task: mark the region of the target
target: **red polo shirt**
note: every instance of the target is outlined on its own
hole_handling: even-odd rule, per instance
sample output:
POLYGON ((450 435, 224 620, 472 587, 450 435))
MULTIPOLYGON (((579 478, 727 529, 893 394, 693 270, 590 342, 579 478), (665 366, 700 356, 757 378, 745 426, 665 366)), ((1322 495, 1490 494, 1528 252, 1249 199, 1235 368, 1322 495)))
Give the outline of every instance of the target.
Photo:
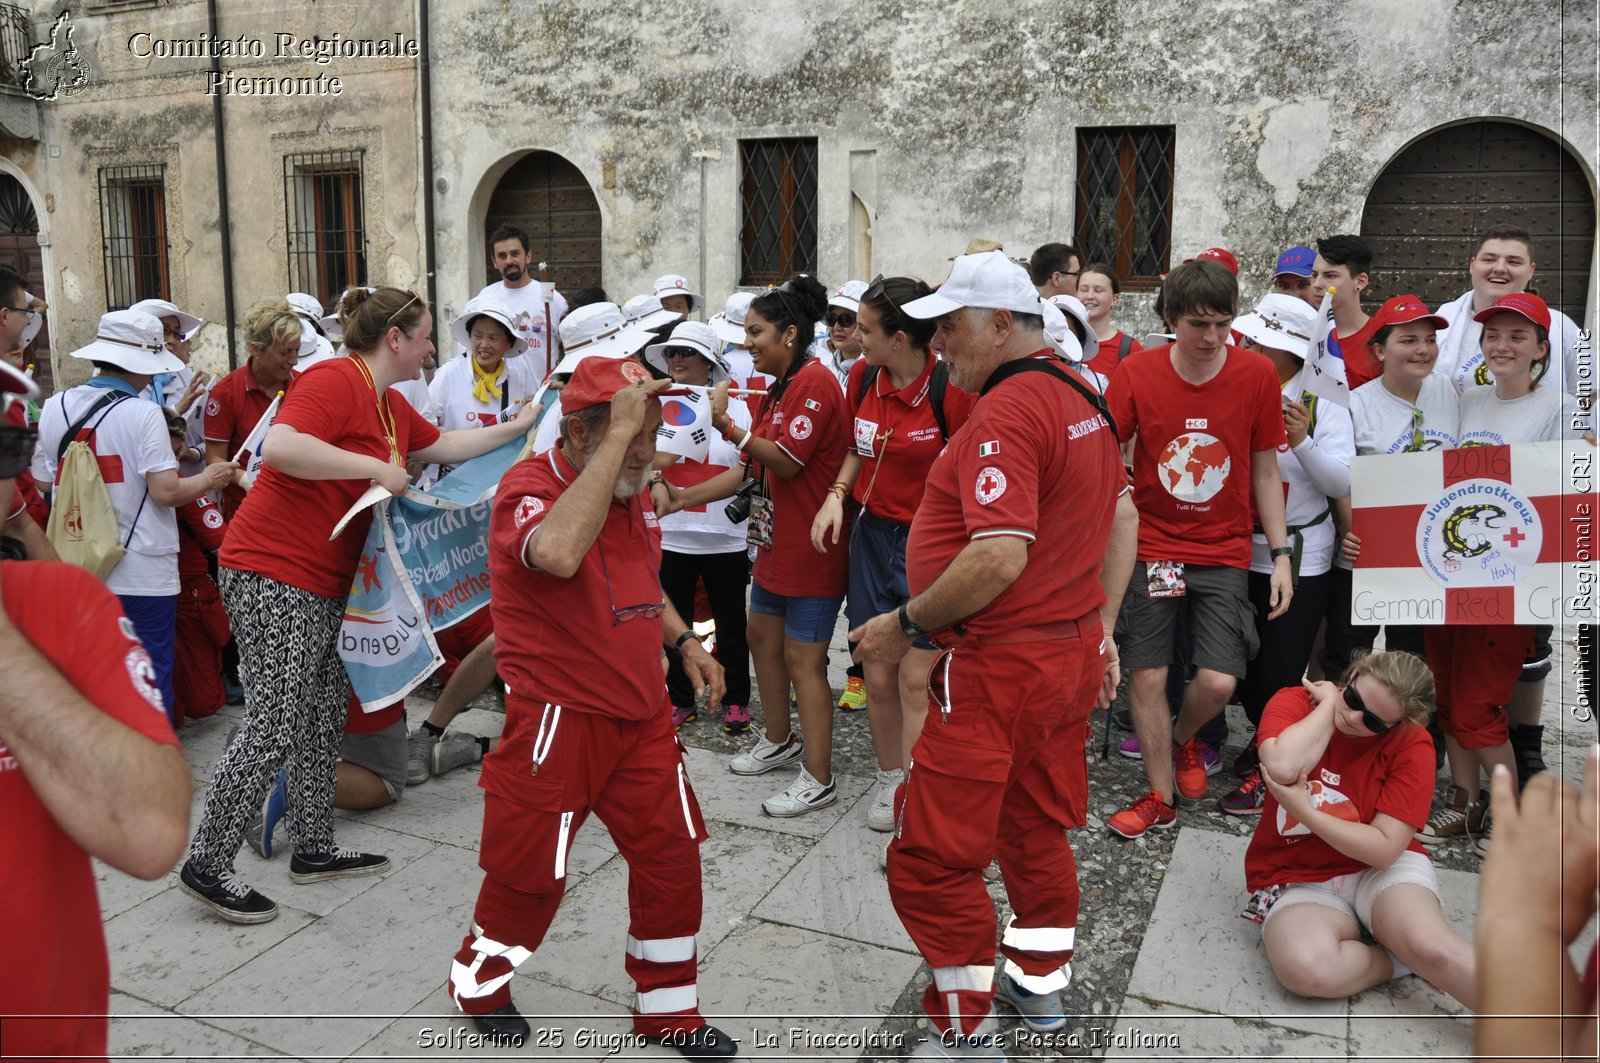
POLYGON ((1377 318, 1369 318, 1366 324, 1355 333, 1349 336, 1334 335, 1345 365, 1348 389, 1352 392, 1362 385, 1382 375, 1382 365, 1373 354, 1370 345, 1379 325, 1377 318))
POLYGON ((804 597, 831 597, 845 594, 848 582, 848 542, 844 536, 820 555, 810 541, 810 526, 831 484, 835 481, 850 439, 851 423, 844 396, 832 371, 812 357, 783 385, 770 385, 782 389, 777 404, 764 397, 755 414, 754 436, 774 441, 804 468, 789 481, 768 472, 764 480, 773 505, 773 546, 758 551, 753 578, 773 594, 804 597))
MULTIPOLYGON (((275 397, 276 393, 266 391, 256 381, 251 370, 252 360, 225 375, 212 386, 206 400, 204 423, 204 437, 207 442, 225 443, 229 460, 236 453, 275 397)), ((231 484, 223 492, 223 515, 230 519, 246 496, 246 490, 231 484)), ((292 373, 289 383, 284 388, 287 402, 288 388, 298 374, 292 373)))
MULTIPOLYGON (((854 448, 862 463, 852 489, 853 498, 875 517, 909 525, 922 498, 928 471, 945 446, 929 395, 935 358, 929 357, 919 376, 903 390, 895 391, 886 369, 877 373, 870 387, 862 388, 867 361, 860 357, 850 369, 847 393, 854 419, 854 448)), ((977 397, 950 384, 945 390, 943 404, 947 425, 952 435, 965 424, 977 397)))
MULTIPOLYGON (((290 476, 269 463, 264 465, 239 510, 228 519, 228 529, 218 562, 226 567, 251 571, 324 597, 347 597, 371 521, 370 510, 358 516, 330 543, 331 531, 355 501, 371 487, 368 479, 308 480, 290 476)), ((373 389, 352 358, 339 358, 316 364, 302 374, 279 408, 274 424, 286 425, 346 451, 389 460, 390 448, 373 389)), ((388 388, 381 399, 394 423, 397 449, 402 460, 412 451, 429 447, 441 436, 438 429, 413 410, 396 390, 388 388)))
POLYGON ((907 579, 913 597, 928 588, 970 541, 995 536, 1017 536, 1030 543, 1025 570, 992 603, 962 624, 970 636, 994 635, 1078 619, 1105 604, 1099 571, 1118 496, 1125 482, 1116 440, 1102 416, 1068 384, 1042 373, 1024 373, 1005 379, 977 399, 969 417, 931 467, 923 499, 912 524, 907 549, 907 579))
POLYGON ((1137 558, 1146 561, 1174 560, 1192 564, 1248 568, 1251 555, 1252 513, 1251 465, 1253 452, 1275 450, 1286 442, 1277 372, 1267 357, 1228 345, 1223 367, 1210 381, 1198 386, 1181 379, 1173 367, 1171 344, 1132 354, 1120 364, 1105 393, 1122 441, 1138 436, 1133 458, 1135 500, 1140 516, 1137 558))
POLYGON ((491 512, 489 555, 497 666, 514 697, 635 721, 662 711, 665 686, 661 665, 663 622, 660 612, 618 620, 616 613, 664 602, 659 577, 661 542, 659 524, 645 492, 625 501, 612 499, 599 539, 586 553, 577 572, 567 580, 527 566, 524 545, 579 473, 557 447, 517 462, 501 480, 491 512))
POLYGON ((1144 349, 1139 343, 1118 330, 1111 336, 1098 342, 1095 354, 1085 362, 1086 367, 1109 379, 1122 360, 1121 346, 1125 338, 1129 341, 1129 356, 1144 349))

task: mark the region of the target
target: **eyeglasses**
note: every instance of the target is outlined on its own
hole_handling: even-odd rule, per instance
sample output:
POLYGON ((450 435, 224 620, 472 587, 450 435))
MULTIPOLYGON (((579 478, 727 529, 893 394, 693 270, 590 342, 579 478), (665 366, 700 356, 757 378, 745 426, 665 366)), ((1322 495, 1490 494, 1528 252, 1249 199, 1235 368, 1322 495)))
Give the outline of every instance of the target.
POLYGON ((6 311, 28 315, 30 319, 40 312, 27 307, 19 307, 5 306, 0 308, 6 311))
POLYGON ((1350 709, 1359 713, 1364 727, 1374 735, 1383 733, 1392 728, 1393 724, 1383 719, 1370 710, 1366 705, 1355 685, 1355 678, 1353 676, 1342 692, 1344 702, 1350 709))
MULTIPOLYGON (((603 544, 598 538, 596 544, 602 566, 603 575, 606 585, 608 599, 613 617, 613 627, 637 618, 654 619, 664 615, 666 601, 617 607, 615 601, 603 544)), ((657 556, 655 568, 659 567, 660 558, 657 556)))
POLYGON ((28 468, 31 462, 37 435, 36 428, 13 426, 2 426, 0 430, 0 479, 6 479, 15 477, 28 468))
POLYGON ((856 314, 846 311, 829 311, 825 317, 825 322, 830 327, 840 327, 851 328, 856 325, 856 314))
POLYGON ((386 322, 386 326, 395 325, 396 319, 411 305, 419 301, 420 297, 415 292, 408 292, 410 298, 399 309, 389 316, 386 322))

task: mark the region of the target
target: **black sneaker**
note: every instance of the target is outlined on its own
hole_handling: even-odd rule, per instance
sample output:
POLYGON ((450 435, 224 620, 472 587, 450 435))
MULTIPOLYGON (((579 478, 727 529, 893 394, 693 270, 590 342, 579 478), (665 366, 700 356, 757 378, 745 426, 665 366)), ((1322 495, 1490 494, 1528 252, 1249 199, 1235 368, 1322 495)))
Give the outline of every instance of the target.
POLYGON ((1111 714, 1111 722, 1115 729, 1126 732, 1133 732, 1133 725, 1131 719, 1131 710, 1126 704, 1113 710, 1111 714))
POLYGON ((509 1003, 487 1014, 469 1016, 477 1030, 486 1036, 491 1044, 515 1047, 520 1047, 531 1033, 531 1026, 519 1013, 514 1003, 509 1003))
POLYGON ((383 855, 362 853, 342 847, 337 847, 330 853, 305 856, 297 852, 290 862, 290 880, 297 884, 380 874, 390 869, 390 861, 383 855))
POLYGON ((277 917, 278 909, 275 903, 244 883, 230 868, 215 876, 203 876, 196 871, 191 860, 185 862, 180 872, 179 888, 198 900, 226 920, 242 924, 264 923, 277 917))

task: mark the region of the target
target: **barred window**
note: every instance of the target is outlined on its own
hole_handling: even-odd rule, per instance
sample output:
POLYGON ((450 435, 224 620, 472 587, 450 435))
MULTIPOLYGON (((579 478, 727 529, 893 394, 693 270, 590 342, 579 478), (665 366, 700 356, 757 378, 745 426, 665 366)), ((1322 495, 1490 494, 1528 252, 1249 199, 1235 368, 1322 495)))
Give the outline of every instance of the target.
POLYGON ((367 283, 363 193, 364 150, 292 154, 284 157, 284 168, 289 289, 314 294, 325 305, 331 305, 348 286, 367 283))
POLYGON ((1154 290, 1170 266, 1175 126, 1082 128, 1077 133, 1078 174, 1076 204, 1077 242, 1085 263, 1101 260, 1112 264, 1125 286, 1133 290, 1154 290))
POLYGON ((743 204, 741 285, 775 284, 797 272, 817 272, 817 218, 818 184, 817 141, 814 137, 740 141, 741 185, 743 204))
POLYGON ((106 286, 106 303, 108 310, 121 310, 145 298, 171 299, 165 205, 165 168, 164 164, 102 167, 98 171, 106 286))

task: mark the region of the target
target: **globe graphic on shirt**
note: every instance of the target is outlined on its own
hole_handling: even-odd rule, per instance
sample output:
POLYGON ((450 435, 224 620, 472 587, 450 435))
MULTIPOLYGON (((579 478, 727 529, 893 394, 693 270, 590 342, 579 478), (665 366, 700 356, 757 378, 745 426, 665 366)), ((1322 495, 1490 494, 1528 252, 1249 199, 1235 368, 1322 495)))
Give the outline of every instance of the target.
POLYGON ((1158 475, 1161 483, 1177 500, 1189 503, 1203 503, 1210 500, 1223 488, 1231 471, 1231 458, 1224 444, 1212 435, 1202 432, 1188 432, 1178 436, 1166 445, 1158 460, 1158 475))

